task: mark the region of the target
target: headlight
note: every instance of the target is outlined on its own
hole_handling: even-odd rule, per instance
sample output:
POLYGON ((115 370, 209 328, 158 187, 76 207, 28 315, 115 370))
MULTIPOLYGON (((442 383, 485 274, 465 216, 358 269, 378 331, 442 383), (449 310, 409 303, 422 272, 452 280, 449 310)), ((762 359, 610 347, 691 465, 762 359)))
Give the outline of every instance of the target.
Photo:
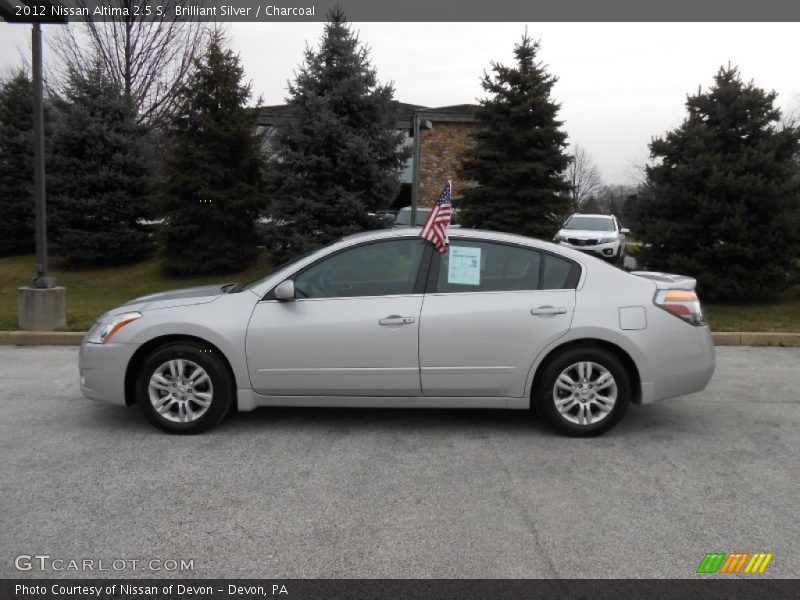
POLYGON ((132 312, 121 315, 108 317, 99 321, 90 331, 87 337, 87 342, 95 344, 104 344, 120 329, 126 325, 142 317, 142 314, 138 312, 132 312))

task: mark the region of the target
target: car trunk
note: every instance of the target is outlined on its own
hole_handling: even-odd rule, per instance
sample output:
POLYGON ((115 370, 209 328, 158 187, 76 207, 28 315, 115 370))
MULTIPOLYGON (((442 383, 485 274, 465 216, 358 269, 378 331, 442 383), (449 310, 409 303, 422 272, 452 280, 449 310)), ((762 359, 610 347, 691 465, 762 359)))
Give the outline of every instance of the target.
POLYGON ((638 271, 632 271, 631 274, 648 279, 654 282, 658 289, 672 289, 694 291, 696 284, 696 279, 688 276, 658 272, 638 271))

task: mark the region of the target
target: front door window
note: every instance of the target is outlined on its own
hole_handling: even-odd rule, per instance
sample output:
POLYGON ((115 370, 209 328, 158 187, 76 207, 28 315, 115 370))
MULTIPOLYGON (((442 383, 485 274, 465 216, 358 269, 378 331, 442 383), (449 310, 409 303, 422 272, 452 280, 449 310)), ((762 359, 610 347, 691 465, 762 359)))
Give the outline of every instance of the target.
POLYGON ((295 287, 298 298, 308 298, 312 299, 375 296, 404 295, 413 293, 421 260, 424 250, 424 240, 417 238, 411 238, 364 244, 323 259, 303 271, 295 277, 295 287))

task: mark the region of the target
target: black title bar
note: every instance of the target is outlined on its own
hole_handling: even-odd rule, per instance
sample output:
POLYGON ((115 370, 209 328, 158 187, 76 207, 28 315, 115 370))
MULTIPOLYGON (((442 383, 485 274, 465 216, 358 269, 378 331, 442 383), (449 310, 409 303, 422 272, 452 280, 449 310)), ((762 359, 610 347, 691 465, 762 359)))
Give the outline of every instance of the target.
POLYGON ((330 9, 338 4, 343 7, 348 20, 355 22, 502 22, 583 21, 606 22, 669 21, 692 22, 745 22, 800 21, 800 2, 781 0, 664 0, 491 0, 356 0, 136 0, 132 2, 116 0, 0 0, 0 18, 13 22, 50 21, 108 21, 123 17, 146 20, 172 20, 234 22, 285 22, 324 21, 330 9))
POLYGON ((794 600, 800 596, 800 579, 771 580, 756 576, 744 579, 709 576, 688 580, 454 580, 356 580, 348 579, 326 580, 216 580, 50 579, 0 580, 0 598, 7 600, 259 600, 265 599, 320 600, 496 600, 606 599, 689 600, 693 599, 716 600, 794 600))

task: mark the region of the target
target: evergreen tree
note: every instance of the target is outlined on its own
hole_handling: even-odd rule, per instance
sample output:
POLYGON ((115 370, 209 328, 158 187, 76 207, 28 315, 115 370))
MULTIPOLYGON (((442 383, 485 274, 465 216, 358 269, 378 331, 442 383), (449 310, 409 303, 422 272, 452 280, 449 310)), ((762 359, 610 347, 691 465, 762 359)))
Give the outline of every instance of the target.
POLYGON ((135 107, 119 88, 106 77, 97 65, 83 76, 75 71, 69 73, 65 97, 56 101, 57 115, 48 162, 48 207, 52 209, 48 231, 54 253, 64 257, 70 266, 114 265, 131 263, 146 257, 152 248, 148 233, 138 221, 148 215, 148 197, 150 181, 144 150, 145 132, 137 125, 135 107))
POLYGON ((204 273, 225 273, 238 271, 252 263, 256 258, 258 241, 255 224, 263 197, 260 168, 261 160, 261 139, 255 130, 252 113, 246 106, 251 94, 251 85, 243 82, 243 70, 238 55, 225 48, 222 33, 213 32, 204 56, 196 60, 194 77, 180 90, 180 107, 170 126, 170 144, 165 163, 165 177, 163 198, 165 269, 173 275, 186 276, 204 273))
POLYGON ((492 63, 493 76, 484 73, 481 87, 492 96, 483 100, 477 114, 480 129, 474 135, 475 145, 464 153, 461 169, 461 178, 475 181, 478 185, 465 191, 463 197, 465 226, 510 232, 548 239, 555 233, 564 215, 570 210, 569 185, 563 177, 571 159, 565 152, 567 136, 557 116, 560 107, 550 95, 557 78, 549 74, 544 66, 536 60, 541 45, 531 40, 526 33, 515 47, 516 66, 512 68, 492 63))
POLYGON ((376 72, 369 60, 369 51, 361 44, 339 8, 331 10, 318 51, 306 48, 305 60, 289 90, 288 106, 292 117, 273 134, 275 155, 271 165, 271 186, 276 199, 272 208, 275 221, 282 225, 275 229, 273 243, 278 254, 288 258, 351 233, 381 226, 369 213, 388 207, 400 191, 399 172, 409 153, 402 148, 403 135, 396 130, 397 115, 393 85, 379 85, 376 72))
POLYGON ((680 127, 651 142, 650 149, 658 164, 647 168, 649 198, 643 216, 645 241, 651 244, 644 257, 649 268, 690 274, 697 277, 699 290, 705 298, 716 300, 758 300, 773 297, 786 286, 797 267, 800 188, 793 161, 800 147, 799 130, 791 126, 779 126, 780 112, 774 105, 776 94, 742 81, 736 67, 720 68, 710 90, 688 97, 686 104, 688 115, 680 127))
POLYGON ((34 207, 33 186, 33 132, 32 85, 24 71, 19 71, 2 84, 0 91, 0 216, 0 256, 14 255, 32 252, 35 248, 34 207))

